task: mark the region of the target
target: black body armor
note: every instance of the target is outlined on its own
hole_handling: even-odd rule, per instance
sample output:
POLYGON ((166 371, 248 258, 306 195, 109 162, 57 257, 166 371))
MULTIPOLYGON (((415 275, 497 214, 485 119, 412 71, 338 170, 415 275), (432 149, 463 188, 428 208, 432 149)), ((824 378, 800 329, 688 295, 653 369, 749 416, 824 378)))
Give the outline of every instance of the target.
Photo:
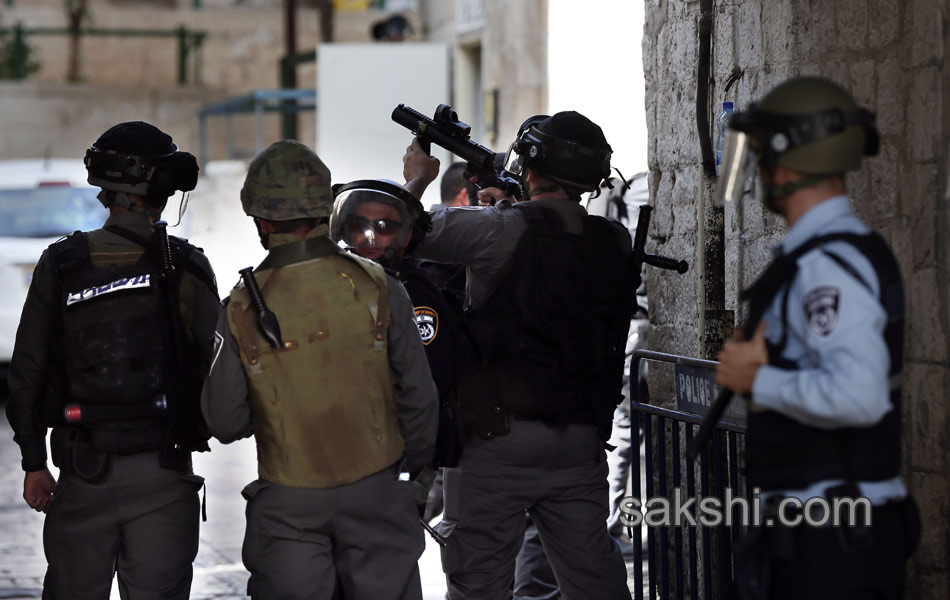
POLYGON ((630 320, 636 309, 636 278, 629 249, 623 247, 620 239, 630 237, 622 225, 597 216, 584 215, 582 234, 566 233, 558 212, 546 208, 515 205, 529 226, 516 247, 509 272, 482 310, 468 313, 466 321, 476 343, 463 362, 462 376, 467 380, 459 384, 463 412, 479 436, 490 437, 507 432, 507 419, 537 420, 560 427, 574 422, 594 425, 605 442, 609 439, 614 411, 621 398, 625 343, 630 320))
POLYGON ((787 341, 788 291, 797 274, 797 259, 817 247, 868 289, 872 289, 851 265, 822 246, 835 241, 847 242, 864 254, 876 271, 880 287, 879 300, 888 317, 883 335, 890 354, 890 397, 892 408, 881 421, 869 428, 851 427, 824 429, 809 426, 770 410, 749 413, 750 434, 747 440, 747 473, 750 484, 766 489, 800 489, 818 481, 839 478, 848 481, 881 481, 898 475, 900 467, 901 395, 900 380, 903 360, 904 292, 896 259, 881 236, 873 232, 866 235, 839 233, 813 238, 791 253, 778 259, 746 294, 750 299, 750 314, 762 314, 778 294, 782 294, 782 336, 777 344, 768 344, 769 365, 794 370, 797 366, 781 356, 787 341), (771 285, 764 285, 771 278, 771 285))

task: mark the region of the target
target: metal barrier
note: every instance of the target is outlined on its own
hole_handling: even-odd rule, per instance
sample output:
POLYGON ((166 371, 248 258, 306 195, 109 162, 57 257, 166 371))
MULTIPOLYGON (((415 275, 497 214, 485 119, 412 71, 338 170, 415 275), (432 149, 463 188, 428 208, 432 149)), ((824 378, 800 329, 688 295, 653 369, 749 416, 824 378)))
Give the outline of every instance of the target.
MULTIPOLYGON (((651 506, 650 499, 666 498, 669 507, 668 514, 674 517, 675 489, 681 489, 683 501, 700 496, 705 499, 717 497, 722 505, 721 512, 728 515, 731 522, 736 523, 735 505, 725 506, 727 484, 733 497, 741 496, 751 503, 752 495, 741 474, 745 427, 721 420, 695 465, 685 460, 685 449, 702 420, 702 416, 640 403, 638 385, 632 385, 631 407, 632 427, 637 427, 642 436, 646 473, 645 490, 641 490, 641 472, 639 446, 631 458, 634 496, 646 515, 651 506)), ((720 523, 651 526, 647 523, 627 526, 633 545, 636 600, 643 600, 646 586, 650 598, 701 598, 712 600, 722 599, 732 580, 732 547, 745 528, 727 525, 724 520, 720 523), (644 586, 643 526, 647 532, 646 548, 648 585, 644 586)), ((637 349, 633 354, 631 373, 639 373, 639 360, 658 361, 713 371, 717 362, 637 349)), ((700 512, 698 499, 691 513, 700 512)))

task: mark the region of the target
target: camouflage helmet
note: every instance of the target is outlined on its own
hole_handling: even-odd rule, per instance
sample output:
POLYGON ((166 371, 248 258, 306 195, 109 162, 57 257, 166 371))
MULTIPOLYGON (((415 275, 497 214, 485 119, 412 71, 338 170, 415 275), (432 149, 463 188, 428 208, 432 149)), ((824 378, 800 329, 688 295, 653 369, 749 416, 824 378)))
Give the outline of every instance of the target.
POLYGON ((302 218, 327 217, 331 214, 333 205, 329 170, 316 154, 307 146, 292 140, 281 140, 271 145, 251 161, 241 194, 242 208, 247 215, 274 221, 284 221, 302 218))

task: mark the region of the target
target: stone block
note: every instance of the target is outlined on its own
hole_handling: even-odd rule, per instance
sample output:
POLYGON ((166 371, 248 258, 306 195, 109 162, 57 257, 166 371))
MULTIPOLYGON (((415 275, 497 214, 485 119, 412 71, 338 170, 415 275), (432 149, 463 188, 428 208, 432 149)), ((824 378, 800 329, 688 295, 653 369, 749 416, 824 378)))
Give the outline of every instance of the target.
POLYGON ((913 180, 913 186, 909 190, 908 197, 904 198, 904 211, 909 214, 912 236, 914 240, 913 253, 913 269, 935 266, 937 253, 936 246, 937 242, 936 229, 938 216, 936 207, 937 199, 937 169, 935 165, 926 164, 924 165, 914 165, 910 168, 913 180))
POLYGON ((764 54, 764 61, 766 66, 785 64, 789 61, 790 55, 794 47, 794 37, 789 34, 793 21, 793 0, 770 0, 762 5, 763 14, 762 31, 764 54))
POLYGON ((735 33, 736 57, 739 65, 745 68, 761 67, 766 62, 763 50, 763 6, 758 2, 746 2, 735 6, 735 33))
POLYGON ((926 268, 910 272, 903 272, 907 302, 907 336, 908 340, 907 359, 934 362, 947 360, 947 333, 941 325, 940 316, 941 312, 940 299, 937 294, 938 277, 937 268, 926 268))
POLYGON ((834 3, 823 5, 834 11, 834 17, 836 37, 831 42, 831 47, 827 49, 839 52, 843 50, 856 51, 866 48, 870 17, 866 0, 838 0, 834 3))
POLYGON ((850 87, 851 73, 849 60, 841 59, 828 59, 820 63, 820 75, 831 80, 847 90, 850 87))
POLYGON ((877 85, 875 106, 868 108, 876 113, 876 123, 880 133, 883 137, 898 136, 903 135, 903 128, 905 109, 905 101, 907 85, 903 66, 899 58, 895 56, 888 56, 879 63, 877 69, 877 85))
POLYGON ((900 11, 892 0, 868 0, 868 13, 874 17, 869 20, 868 31, 868 43, 871 48, 881 48, 891 45, 897 40, 901 27, 900 11))
POLYGON ((943 36, 947 9, 946 4, 932 0, 913 0, 907 4, 905 9, 904 36, 911 41, 911 65, 916 66, 933 63, 943 58, 946 40, 943 36))
POLYGON ((916 598, 920 600, 946 600, 947 596, 947 590, 950 590, 950 578, 946 570, 946 566, 944 566, 938 571, 929 571, 917 574, 915 583, 919 586, 919 594, 908 594, 904 597, 911 598, 916 598))
MULTIPOLYGON (((908 479, 909 490, 916 500, 920 510, 921 521, 923 525, 920 544, 912 559, 918 569, 918 577, 930 570, 946 573, 948 557, 947 538, 950 527, 950 487, 946 474, 914 473, 908 479)), ((942 592, 946 594, 946 587, 942 592)))
POLYGON ((852 194, 853 203, 857 213, 876 225, 899 214, 900 201, 897 184, 904 170, 893 143, 885 139, 882 144, 879 154, 873 157, 866 157, 863 162, 861 172, 868 174, 870 182, 869 195, 859 195, 855 189, 852 194))
POLYGON ((939 69, 935 67, 923 67, 915 71, 910 82, 906 114, 906 146, 909 157, 920 162, 936 160, 942 149, 943 138, 941 134, 943 107, 941 88, 942 77, 939 69))
POLYGON ((725 81, 732 71, 734 66, 738 65, 736 55, 734 30, 735 11, 731 5, 719 5, 714 13, 712 46, 713 66, 713 76, 716 81, 716 88, 721 91, 725 81))
POLYGON ((821 69, 818 62, 807 62, 809 63, 804 63, 799 66, 797 75, 802 76, 821 76, 821 69))
MULTIPOLYGON (((873 107, 875 103, 875 72, 877 65, 877 61, 873 59, 855 60, 850 63, 850 70, 849 79, 844 82, 846 87, 851 93, 858 105, 864 107, 873 107)), ((874 108, 868 108, 870 111, 874 108)))
POLYGON ((948 409, 946 398, 948 368, 942 365, 926 364, 908 361, 904 368, 904 404, 903 443, 907 455, 906 460, 912 473, 943 473, 947 471, 950 448, 950 431, 948 431, 948 409))

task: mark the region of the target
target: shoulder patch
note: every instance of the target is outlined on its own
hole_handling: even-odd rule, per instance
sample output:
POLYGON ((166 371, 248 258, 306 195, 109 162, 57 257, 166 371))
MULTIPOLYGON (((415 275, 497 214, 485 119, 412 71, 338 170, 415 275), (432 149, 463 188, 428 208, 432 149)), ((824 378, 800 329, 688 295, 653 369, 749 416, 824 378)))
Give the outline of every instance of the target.
POLYGON ((414 308, 415 314, 415 319, 423 344, 428 345, 436 338, 438 331, 438 313, 432 308, 425 306, 418 306, 414 308))
POLYGON ((838 321, 838 314, 840 289, 832 286, 822 286, 814 289, 806 294, 802 299, 805 319, 810 329, 815 333, 821 336, 825 336, 831 333, 838 321))

